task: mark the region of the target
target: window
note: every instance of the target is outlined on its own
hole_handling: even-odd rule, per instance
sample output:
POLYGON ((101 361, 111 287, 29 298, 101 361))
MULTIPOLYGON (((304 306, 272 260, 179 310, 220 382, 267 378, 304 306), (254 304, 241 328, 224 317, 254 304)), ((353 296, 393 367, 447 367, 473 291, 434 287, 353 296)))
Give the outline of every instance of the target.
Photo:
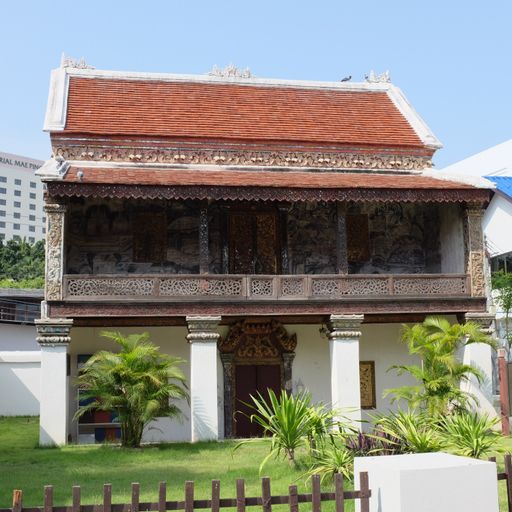
POLYGON ((16 223, 13 224, 13 229, 16 230, 20 230, 20 224, 16 223))
POLYGON ((14 201, 13 203, 15 208, 20 208, 21 206, 21 202, 17 201, 14 201))
POLYGON ((13 241, 14 240, 20 241, 21 239, 22 238, 18 235, 14 235, 13 237, 13 241))
POLYGON ((36 205, 34 204, 30 204, 29 206, 30 210, 36 210, 36 205))
POLYGON ((5 239, 5 235, 4 233, 0 233, 0 240, 4 240, 5 239))
POLYGON ((30 216, 29 214, 29 219, 30 221, 34 221, 36 220, 36 216, 31 214, 30 216))
POLYGON ((21 179, 15 179, 15 185, 16 185, 20 186, 22 183, 21 179))
POLYGON ((29 226, 29 231, 31 232, 35 232, 35 226, 29 226))
POLYGON ((33 237, 29 237, 29 243, 34 244, 35 242, 35 238, 33 237))
POLYGON ((45 234, 46 234, 46 229, 44 226, 42 229, 42 233, 45 234))
POLYGON ((7 191, 6 188, 2 187, 0 187, 0 193, 2 194, 6 194, 7 191))
POLYGON ((14 214, 13 215, 15 219, 20 219, 21 216, 19 212, 14 212, 14 214))
POLYGON ((31 192, 30 195, 30 199, 36 199, 36 193, 31 192))
POLYGON ((45 223, 46 223, 46 218, 44 215, 42 218, 42 222, 45 223))
POLYGON ((0 228, 5 228, 6 226, 6 225, 5 221, 0 221, 0 228))
POLYGON ((6 204, 6 200, 4 199, 0 199, 0 205, 5 206, 6 204))
POLYGON ((30 182, 30 188, 36 188, 36 183, 34 182, 30 182))
POLYGON ((0 181, 1 183, 5 183, 7 182, 7 178, 3 176, 0 176, 0 181))
POLYGON ((0 210, 0 217, 5 217, 6 215, 6 211, 4 210, 0 210))
POLYGON ((20 197, 21 195, 21 190, 16 190, 15 189, 14 194, 16 197, 20 197))

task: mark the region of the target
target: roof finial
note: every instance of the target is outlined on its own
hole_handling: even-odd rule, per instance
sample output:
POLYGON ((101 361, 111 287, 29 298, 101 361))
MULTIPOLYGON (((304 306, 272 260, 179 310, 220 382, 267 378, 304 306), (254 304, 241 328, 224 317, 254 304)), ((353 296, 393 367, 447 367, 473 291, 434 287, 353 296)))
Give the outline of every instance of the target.
POLYGON ((60 67, 63 68, 87 69, 94 69, 94 67, 87 64, 83 56, 78 60, 65 55, 64 51, 61 56, 61 60, 60 67))
POLYGON ((228 78, 249 78, 253 77, 253 76, 249 68, 241 69, 231 63, 223 69, 216 65, 214 65, 208 75, 212 76, 228 78))
POLYGON ((380 74, 376 74, 372 69, 369 74, 365 76, 365 78, 366 82, 371 83, 390 83, 391 81, 390 77, 390 73, 387 69, 384 73, 380 74))

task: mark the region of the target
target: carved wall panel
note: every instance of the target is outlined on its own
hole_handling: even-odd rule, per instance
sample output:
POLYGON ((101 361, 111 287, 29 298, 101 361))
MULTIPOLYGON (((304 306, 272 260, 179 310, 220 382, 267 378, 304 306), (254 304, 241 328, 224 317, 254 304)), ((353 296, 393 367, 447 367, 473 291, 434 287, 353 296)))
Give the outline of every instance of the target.
POLYGON ((361 409, 372 409, 376 408, 376 400, 375 377, 375 361, 360 361, 359 367, 360 371, 360 382, 361 404, 361 409))
POLYGON ((484 266, 485 251, 483 234, 482 221, 484 210, 478 207, 469 207, 465 209, 464 230, 465 251, 466 261, 466 271, 471 275, 471 295, 478 297, 484 297, 486 294, 486 284, 484 266))
POLYGON ((369 227, 367 214, 348 214, 346 217, 347 254, 347 260, 350 262, 364 262, 368 261, 370 254, 369 227))
POLYGON ((59 204, 46 204, 44 208, 46 213, 47 221, 46 254, 45 281, 45 296, 46 300, 60 300, 62 297, 62 278, 64 270, 64 234, 66 206, 59 204))

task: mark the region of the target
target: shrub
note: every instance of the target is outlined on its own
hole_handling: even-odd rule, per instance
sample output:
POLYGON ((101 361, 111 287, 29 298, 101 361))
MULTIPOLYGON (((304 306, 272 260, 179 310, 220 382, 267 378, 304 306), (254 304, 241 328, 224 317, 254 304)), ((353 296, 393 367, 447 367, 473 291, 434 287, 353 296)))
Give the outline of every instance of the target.
POLYGON ((315 474, 320 475, 322 483, 327 478, 332 478, 335 473, 339 473, 352 481, 353 475, 353 455, 349 449, 336 437, 340 436, 328 435, 329 441, 322 444, 320 448, 313 451, 312 458, 312 462, 309 469, 304 476, 310 477, 315 474))
POLYGON ((446 446, 446 443, 439 433, 433 420, 424 413, 417 413, 413 411, 399 411, 385 416, 379 416, 375 417, 376 429, 376 437, 380 437, 382 443, 389 447, 393 447, 393 453, 422 453, 440 451, 446 446))
POLYGON ((499 418, 491 418, 487 415, 480 415, 476 412, 463 412, 451 415, 444 418, 440 421, 440 428, 447 441, 453 448, 456 453, 462 455, 470 457, 479 458, 492 451, 496 451, 496 447, 501 435, 495 428, 499 422, 499 418))

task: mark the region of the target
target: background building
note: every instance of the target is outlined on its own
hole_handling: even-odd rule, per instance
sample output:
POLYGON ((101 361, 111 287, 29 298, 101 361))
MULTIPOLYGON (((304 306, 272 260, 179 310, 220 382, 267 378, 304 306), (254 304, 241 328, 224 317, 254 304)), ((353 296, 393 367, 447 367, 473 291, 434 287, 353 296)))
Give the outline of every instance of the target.
POLYGON ((42 161, 8 153, 0 153, 0 239, 8 240, 16 237, 25 238, 28 242, 33 243, 44 238, 45 234, 45 221, 43 209, 43 186, 40 180, 34 173, 43 163, 42 161))

